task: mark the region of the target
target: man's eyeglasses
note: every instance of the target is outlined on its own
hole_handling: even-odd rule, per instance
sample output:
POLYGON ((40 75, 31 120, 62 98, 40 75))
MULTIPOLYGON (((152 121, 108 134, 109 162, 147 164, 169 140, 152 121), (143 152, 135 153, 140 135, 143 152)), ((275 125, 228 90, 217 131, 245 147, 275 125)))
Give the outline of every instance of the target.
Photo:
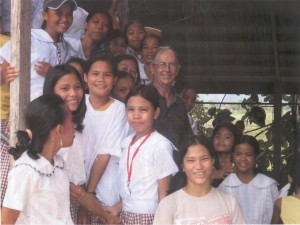
POLYGON ((158 66, 157 67, 161 69, 165 69, 169 68, 173 70, 179 68, 177 67, 181 66, 176 63, 171 63, 162 62, 158 63, 154 63, 154 65, 158 66))

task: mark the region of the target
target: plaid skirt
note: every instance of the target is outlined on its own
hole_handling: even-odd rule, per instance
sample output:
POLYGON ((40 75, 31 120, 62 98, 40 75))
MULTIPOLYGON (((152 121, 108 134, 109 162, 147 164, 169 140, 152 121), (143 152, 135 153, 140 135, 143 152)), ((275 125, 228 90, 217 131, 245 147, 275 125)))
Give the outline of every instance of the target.
POLYGON ((77 225, 77 219, 78 211, 80 204, 77 202, 72 202, 71 200, 70 205, 70 209, 71 217, 75 225, 76 223, 77 225))
POLYGON ((8 153, 9 147, 10 149, 9 143, 4 139, 8 139, 9 137, 9 132, 8 125, 9 120, 1 120, 1 157, 0 169, 1 177, 0 175, 1 183, 1 190, 0 188, 1 194, 1 208, 2 206, 2 205, 6 190, 7 186, 7 181, 8 173, 10 169, 10 160, 11 162, 10 156, 8 153), (3 136, 6 138, 2 138, 3 136))
POLYGON ((123 211, 122 211, 120 215, 120 219, 124 225, 149 225, 153 224, 154 216, 154 214, 140 214, 123 211))

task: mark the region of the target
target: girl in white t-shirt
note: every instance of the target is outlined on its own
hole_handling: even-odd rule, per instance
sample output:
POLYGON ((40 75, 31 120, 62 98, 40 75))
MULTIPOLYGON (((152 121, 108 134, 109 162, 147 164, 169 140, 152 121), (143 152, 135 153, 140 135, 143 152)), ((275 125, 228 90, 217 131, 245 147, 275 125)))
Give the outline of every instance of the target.
POLYGON ((63 159, 57 153, 60 148, 72 146, 74 136, 74 129, 71 113, 67 106, 61 98, 53 94, 47 94, 39 97, 29 104, 25 118, 28 129, 25 131, 18 131, 17 134, 18 141, 16 147, 9 150, 16 160, 13 167, 9 173, 8 180, 8 185, 3 203, 2 212, 1 224, 59 224, 63 225, 68 224, 73 224, 71 217, 69 208, 70 204, 69 183, 63 159))
POLYGON ((122 201, 112 207, 106 209, 113 214, 118 214, 121 210, 120 218, 123 224, 152 224, 155 211, 160 200, 165 197, 169 188, 169 184, 172 174, 176 173, 178 169, 173 159, 172 153, 175 148, 169 140, 154 130, 153 125, 154 121, 158 116, 160 111, 159 106, 159 99, 157 90, 152 86, 142 86, 132 90, 129 94, 126 101, 126 112, 128 121, 135 132, 122 141, 122 148, 123 152, 119 164, 119 185, 122 201))
MULTIPOLYGON (((77 7, 75 0, 48 0, 43 2, 43 13, 42 11, 43 23, 41 29, 31 29, 31 50, 30 84, 31 85, 30 92, 30 99, 32 100, 43 94, 43 88, 45 77, 52 66, 66 62, 70 57, 79 55, 64 38, 64 34, 72 24, 73 20, 73 12, 77 7)), ((2 67, 7 68, 11 61, 11 45, 9 41, 1 50, 0 55, 4 60, 2 67)), ((14 65, 11 65, 9 68, 14 72, 7 73, 6 81, 13 81, 19 72, 20 71, 13 71, 14 65)))
MULTIPOLYGON (((43 93, 45 94, 52 93, 56 94, 62 98, 65 102, 69 108, 72 113, 72 118, 75 128, 75 136, 74 140, 73 145, 67 148, 62 148, 58 153, 65 161, 66 165, 66 169, 68 174, 69 182, 73 182, 75 184, 80 185, 85 188, 86 178, 84 163, 84 157, 86 146, 86 142, 85 138, 82 133, 84 127, 82 125, 86 110, 86 106, 85 101, 83 90, 84 83, 82 77, 75 68, 69 65, 60 64, 54 67, 50 70, 45 80, 43 93)), ((79 204, 71 201, 71 215, 74 223, 77 223, 77 213, 79 204)))
MULTIPOLYGON (((87 110, 84 122, 85 127, 84 132, 87 138, 87 148, 85 156, 85 166, 88 179, 87 186, 87 192, 94 193, 100 201, 102 206, 111 206, 115 204, 120 200, 116 173, 117 175, 119 159, 121 152, 121 142, 128 134, 129 127, 126 119, 125 104, 111 97, 110 96, 115 80, 115 67, 112 58, 108 55, 95 55, 87 61, 86 65, 84 78, 89 88, 89 94, 86 94, 86 100, 87 110)), ((92 218, 92 223, 96 222, 92 218)))

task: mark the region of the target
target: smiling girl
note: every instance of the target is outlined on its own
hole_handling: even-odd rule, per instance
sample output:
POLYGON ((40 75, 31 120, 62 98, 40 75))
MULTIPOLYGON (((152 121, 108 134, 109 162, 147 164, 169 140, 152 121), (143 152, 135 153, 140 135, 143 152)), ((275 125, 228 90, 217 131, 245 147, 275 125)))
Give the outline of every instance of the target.
MULTIPOLYGON (((73 21, 73 12, 77 7, 75 0, 45 0, 43 4, 43 10, 42 14, 44 22, 41 29, 31 29, 31 68, 30 72, 31 76, 31 82, 30 99, 32 100, 43 94, 43 87, 46 74, 52 66, 66 62, 71 56, 77 56, 77 53, 65 39, 63 34, 69 29, 73 21)), ((9 66, 11 53, 10 50, 10 41, 1 49, 1 56, 5 59, 2 65, 4 67, 9 66)), ((14 72, 8 73, 7 81, 12 81, 17 76, 17 72, 12 70, 14 72)))
MULTIPOLYGON (((44 94, 51 93, 57 94, 59 96, 64 100, 72 114, 72 120, 75 127, 75 137, 72 146, 67 148, 63 148, 57 153, 63 157, 66 163, 66 169, 68 174, 69 182, 72 182, 78 185, 82 185, 83 187, 86 182, 86 177, 84 163, 84 157, 86 146, 86 142, 84 137, 82 133, 83 127, 82 123, 85 115, 86 109, 85 100, 83 92, 83 81, 80 75, 76 69, 69 65, 57 65, 50 70, 46 78, 44 86, 44 94)), ((71 202, 71 213, 74 223, 77 223, 77 213, 79 205, 71 202)))
POLYGON ((220 184, 219 189, 232 195, 237 199, 247 222, 249 224, 270 224, 272 216, 274 202, 278 197, 279 195, 276 181, 267 176, 257 172, 256 167, 256 159, 260 152, 259 144, 255 138, 251 136, 245 135, 239 139, 234 148, 233 155, 233 160, 235 167, 235 173, 232 173, 220 184))
POLYGON ((187 147, 182 150, 182 159, 181 159, 183 187, 181 189, 166 197, 161 201, 155 214, 154 223, 152 224, 245 224, 244 219, 240 209, 236 200, 231 196, 216 189, 211 186, 211 179, 213 168, 214 158, 210 142, 203 138, 194 138, 187 147))
POLYGON ((177 167, 172 157, 172 152, 176 149, 172 143, 160 134, 154 130, 153 126, 154 120, 159 116, 159 104, 158 93, 153 86, 142 86, 132 90, 129 94, 126 101, 126 112, 128 121, 135 133, 127 137, 122 143, 122 148, 123 152, 120 160, 119 169, 119 185, 122 201, 115 205, 114 213, 117 215, 122 207, 120 218, 123 224, 152 224, 155 211, 159 202, 165 197, 169 188, 169 183, 172 175, 178 171, 177 167))
POLYGON ((11 148, 10 152, 16 160, 14 165, 9 174, 7 191, 3 202, 1 224, 64 224, 73 224, 69 209, 70 202, 69 185, 68 178, 65 169, 63 159, 57 153, 60 148, 68 147, 72 145, 74 137, 74 127, 72 121, 72 116, 70 111, 62 99, 56 95, 52 94, 47 94, 39 97, 29 104, 26 114, 26 131, 17 131, 18 142, 15 148, 11 148))
POLYGON ((95 55, 87 61, 85 71, 84 77, 89 89, 89 94, 86 94, 87 113, 84 121, 85 127, 84 133, 86 133, 88 145, 86 153, 86 172, 88 177, 87 192, 94 193, 101 202, 102 206, 111 206, 115 204, 120 200, 119 196, 119 192, 117 184, 117 175, 119 158, 121 154, 121 140, 127 136, 129 128, 126 118, 125 105, 119 101, 110 96, 115 80, 115 67, 111 58, 107 55, 95 55))

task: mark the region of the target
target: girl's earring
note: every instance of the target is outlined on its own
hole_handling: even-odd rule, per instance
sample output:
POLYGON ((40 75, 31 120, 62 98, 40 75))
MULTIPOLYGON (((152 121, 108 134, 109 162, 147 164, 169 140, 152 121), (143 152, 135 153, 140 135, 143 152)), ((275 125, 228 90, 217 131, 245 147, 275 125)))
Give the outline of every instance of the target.
POLYGON ((61 149, 63 147, 63 143, 61 138, 60 140, 60 145, 61 149))

